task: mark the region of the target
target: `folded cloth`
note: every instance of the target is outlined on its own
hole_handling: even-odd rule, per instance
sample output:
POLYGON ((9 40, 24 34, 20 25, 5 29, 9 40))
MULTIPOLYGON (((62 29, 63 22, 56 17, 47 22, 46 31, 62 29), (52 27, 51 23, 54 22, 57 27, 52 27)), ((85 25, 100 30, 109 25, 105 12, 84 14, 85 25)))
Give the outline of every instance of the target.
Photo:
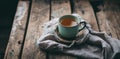
MULTIPOLYGON (((85 28, 77 34, 76 38, 72 40, 67 40, 63 38, 62 39, 59 35, 58 29, 57 31, 58 19, 60 18, 56 18, 44 24, 43 27, 44 30, 40 38, 38 39, 37 44, 39 45, 40 49, 42 49, 49 52, 54 53, 52 52, 56 53, 57 53, 57 52, 71 55, 79 57, 83 59, 114 59, 116 55, 119 56, 120 56, 119 53, 120 55, 120 41, 117 39, 113 38, 109 36, 105 33, 101 32, 99 32, 92 30, 90 24, 87 23, 86 26, 86 28, 85 28), (82 34, 78 34, 82 32, 83 32, 82 34)), ((77 14, 73 14, 73 15, 82 19, 82 21, 84 21, 83 18, 82 18, 78 15, 77 14)))

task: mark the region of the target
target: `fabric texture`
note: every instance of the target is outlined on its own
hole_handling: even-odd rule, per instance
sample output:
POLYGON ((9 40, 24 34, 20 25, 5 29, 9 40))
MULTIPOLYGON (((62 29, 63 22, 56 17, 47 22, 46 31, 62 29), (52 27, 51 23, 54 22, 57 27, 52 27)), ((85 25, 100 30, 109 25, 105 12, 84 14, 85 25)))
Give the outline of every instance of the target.
MULTIPOLYGON (((67 40, 63 38, 62 39, 59 35, 58 29, 57 31, 58 19, 60 18, 56 18, 54 19, 53 19, 50 21, 46 23, 42 26, 44 31, 43 32, 39 39, 38 38, 37 44, 38 44, 40 49, 47 51, 51 53, 62 53, 75 56, 85 59, 119 59, 120 57, 119 58, 120 54, 120 41, 117 39, 113 38, 109 36, 105 33, 101 32, 99 32, 92 30, 90 24, 87 23, 86 26, 86 28, 85 28, 77 34, 75 39, 71 40, 67 40), (115 57, 116 56, 118 57, 115 57)), ((78 17, 84 21, 83 18, 82 19, 79 15, 75 14, 72 14, 77 17, 78 17)))

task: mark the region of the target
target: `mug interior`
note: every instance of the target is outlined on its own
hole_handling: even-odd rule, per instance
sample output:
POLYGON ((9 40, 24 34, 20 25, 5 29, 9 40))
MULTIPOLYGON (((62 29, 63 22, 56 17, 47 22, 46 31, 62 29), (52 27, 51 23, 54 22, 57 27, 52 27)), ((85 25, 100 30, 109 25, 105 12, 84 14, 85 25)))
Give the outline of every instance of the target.
MULTIPOLYGON (((73 19, 76 23, 77 21, 77 25, 74 26, 78 26, 80 22, 80 20, 76 17, 72 15, 64 15, 66 16, 62 16, 59 21, 60 25, 63 25, 61 26, 66 27, 68 26, 64 26, 65 25, 61 24, 61 21, 66 19, 69 18, 73 19)), ((73 25, 72 27, 74 27, 73 25)))

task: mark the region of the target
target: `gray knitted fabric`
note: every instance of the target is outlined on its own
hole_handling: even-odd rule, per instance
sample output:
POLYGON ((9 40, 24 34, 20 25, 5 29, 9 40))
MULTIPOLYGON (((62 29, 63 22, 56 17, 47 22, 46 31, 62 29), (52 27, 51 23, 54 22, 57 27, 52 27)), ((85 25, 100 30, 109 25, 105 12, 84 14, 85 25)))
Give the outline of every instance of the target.
MULTIPOLYGON (((62 53, 75 56, 79 57, 83 59, 120 59, 120 41, 117 39, 113 38, 102 32, 98 32, 91 29, 91 27, 87 22, 86 28, 78 33, 75 39, 74 39, 70 41, 63 38, 59 37, 59 33, 57 29, 58 22, 58 18, 56 18, 52 20, 51 21, 46 23, 43 25, 43 29, 44 31, 39 39, 38 38, 37 44, 38 44, 40 49, 42 49, 51 53, 62 53), (78 34, 81 32, 83 32, 82 34, 78 34)), ((73 15, 78 17, 82 19, 81 17, 75 14, 73 14, 73 15)))

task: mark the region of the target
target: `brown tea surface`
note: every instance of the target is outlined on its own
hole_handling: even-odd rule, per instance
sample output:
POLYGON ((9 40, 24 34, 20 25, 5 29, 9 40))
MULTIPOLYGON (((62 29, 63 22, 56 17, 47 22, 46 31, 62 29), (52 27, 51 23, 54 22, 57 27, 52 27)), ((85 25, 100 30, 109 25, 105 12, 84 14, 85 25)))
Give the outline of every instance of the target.
POLYGON ((77 23, 74 19, 70 18, 67 18, 63 20, 62 19, 61 23, 63 26, 68 27, 72 27, 77 25, 77 23))

